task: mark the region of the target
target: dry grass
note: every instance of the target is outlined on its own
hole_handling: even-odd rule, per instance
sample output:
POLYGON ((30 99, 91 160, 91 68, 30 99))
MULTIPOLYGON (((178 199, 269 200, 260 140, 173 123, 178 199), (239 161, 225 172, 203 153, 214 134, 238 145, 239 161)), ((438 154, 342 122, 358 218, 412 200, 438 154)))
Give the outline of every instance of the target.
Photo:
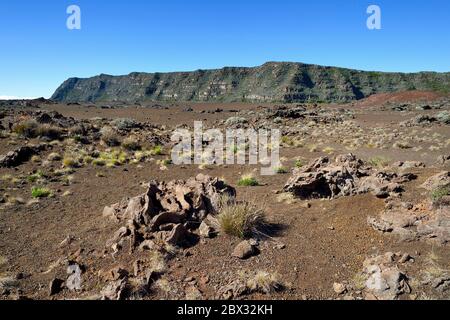
POLYGON ((388 166, 390 160, 384 157, 380 156, 375 156, 377 157, 372 157, 372 158, 368 160, 368 164, 372 166, 373 167, 380 168, 384 168, 388 166))
POLYGON ((21 136, 23 136, 29 138, 34 138, 38 136, 38 131, 39 125, 35 120, 31 119, 27 120, 25 120, 13 125, 12 130, 15 133, 21 136))
POLYGON ((125 138, 122 143, 122 146, 126 149, 132 151, 140 150, 141 148, 140 142, 139 141, 136 137, 132 136, 125 138))
POLYGON ((50 154, 49 154, 47 158, 47 160, 52 161, 60 161, 62 159, 61 155, 55 152, 54 152, 50 154))
POLYGON ((160 252, 158 251, 153 251, 150 253, 149 260, 150 265, 149 267, 152 271, 156 273, 161 274, 165 273, 168 269, 165 256, 160 252))
POLYGON ((280 203, 292 204, 296 202, 297 200, 293 194, 291 193, 280 193, 277 197, 277 202, 280 203))
POLYGON ((252 292, 256 292, 266 294, 273 293, 282 290, 284 286, 279 279, 279 275, 276 273, 271 273, 264 271, 257 271, 255 275, 251 277, 247 280, 247 285, 248 289, 252 292))
POLYGON ((0 279, 0 290, 9 290, 13 289, 17 287, 19 283, 18 282, 16 279, 10 276, 4 276, 6 277, 1 276, 0 279))
POLYGON ((0 266, 2 266, 8 263, 8 259, 5 257, 1 255, 0 256, 0 266))
POLYGON ((74 157, 66 155, 63 159, 62 162, 62 163, 65 168, 73 168, 78 166, 79 164, 78 162, 74 157))
POLYGON ((40 124, 33 119, 28 119, 30 120, 25 120, 20 122, 16 124, 12 127, 12 131, 17 134, 24 137, 28 138, 45 137, 54 140, 58 140, 63 136, 63 131, 61 128, 48 124, 40 124))
POLYGON ((226 234, 242 238, 250 237, 255 234, 262 233, 267 227, 267 223, 265 217, 265 213, 261 206, 255 201, 248 201, 238 202, 225 197, 222 201, 221 209, 217 217, 221 231, 226 234))
POLYGON ((106 145, 111 147, 115 146, 119 146, 121 142, 120 143, 120 138, 116 131, 110 127, 103 127, 100 132, 101 132, 101 139, 106 145))
POLYGON ((394 143, 393 147, 399 149, 411 149, 412 147, 408 142, 404 141, 398 141, 394 143))
POLYGON ((47 124, 44 124, 39 126, 38 125, 37 134, 39 136, 48 138, 52 140, 60 140, 63 134, 63 130, 61 128, 47 124))
POLYGON ((432 251, 425 257, 425 262, 426 266, 422 271, 426 278, 434 279, 439 278, 445 276, 448 272, 449 274, 450 270, 443 268, 440 263, 441 263, 439 256, 436 254, 434 250, 430 250, 432 251))

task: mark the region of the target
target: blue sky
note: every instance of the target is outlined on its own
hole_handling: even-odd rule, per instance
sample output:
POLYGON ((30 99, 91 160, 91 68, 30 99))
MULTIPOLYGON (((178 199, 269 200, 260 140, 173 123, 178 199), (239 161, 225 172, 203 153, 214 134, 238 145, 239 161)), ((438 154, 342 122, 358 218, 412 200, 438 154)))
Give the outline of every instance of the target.
POLYGON ((216 68, 227 66, 256 66, 268 61, 293 61, 370 70, 411 72, 416 71, 450 71, 450 0, 372 0, 317 0, 313 1, 291 0, 266 1, 262 0, 192 1, 182 0, 41 0, 1 0, 0 5, 0 96, 49 97, 61 82, 70 77, 87 77, 102 73, 113 74, 127 74, 134 71, 160 72, 216 68), (366 29, 367 7, 371 4, 380 5, 382 12, 382 30, 370 30, 366 29), (66 29, 67 7, 73 4, 80 6, 82 15, 82 30, 71 30, 66 29))

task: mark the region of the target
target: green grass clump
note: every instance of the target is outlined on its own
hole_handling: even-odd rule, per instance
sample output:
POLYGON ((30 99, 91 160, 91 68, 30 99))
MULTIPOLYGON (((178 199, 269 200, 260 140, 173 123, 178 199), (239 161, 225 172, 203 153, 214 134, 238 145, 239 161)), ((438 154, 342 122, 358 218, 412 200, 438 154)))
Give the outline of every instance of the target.
POLYGON ((154 147, 150 150, 151 155, 162 155, 163 153, 163 147, 159 145, 154 147))
POLYGON ((106 165, 106 161, 102 159, 93 159, 92 164, 95 166, 104 166, 106 165))
POLYGON ((238 182, 238 186, 258 186, 259 184, 259 183, 256 178, 251 175, 243 175, 238 182))
POLYGON ((300 168, 304 166, 304 164, 302 160, 296 160, 295 163, 295 167, 300 168))
POLYGON ((33 187, 31 193, 33 198, 45 198, 51 196, 51 194, 52 194, 50 190, 46 188, 37 187, 33 187))
POLYGON ((92 163, 97 166, 103 166, 112 167, 119 166, 125 164, 128 160, 128 156, 125 152, 118 149, 113 151, 105 152, 101 152, 99 157, 98 159, 94 159, 92 163))
POLYGON ((448 185, 441 186, 435 189, 431 192, 431 198, 433 203, 436 204, 440 203, 443 197, 450 195, 450 184, 446 184, 448 185))
POLYGON ((167 166, 172 164, 172 160, 170 159, 163 159, 165 160, 161 160, 161 165, 167 166))
POLYGON ((275 170, 276 173, 279 174, 287 174, 289 172, 288 168, 281 166, 279 168, 278 166, 275 170))
POLYGON ((33 183, 39 180, 44 178, 45 176, 43 172, 39 170, 39 171, 35 172, 37 173, 31 174, 31 175, 27 177, 27 181, 31 183, 33 183))

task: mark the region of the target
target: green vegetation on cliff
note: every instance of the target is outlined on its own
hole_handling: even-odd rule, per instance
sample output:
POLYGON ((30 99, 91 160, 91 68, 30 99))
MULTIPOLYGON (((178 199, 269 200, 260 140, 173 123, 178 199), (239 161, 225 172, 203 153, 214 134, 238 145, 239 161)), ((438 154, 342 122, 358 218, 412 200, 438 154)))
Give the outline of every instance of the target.
POLYGON ((450 73, 423 72, 419 73, 397 73, 369 72, 340 68, 284 62, 270 62, 261 66, 252 68, 230 67, 214 70, 199 70, 191 72, 157 73, 134 73, 124 76, 101 75, 86 79, 70 78, 61 85, 52 96, 52 100, 63 102, 88 102, 111 101, 135 102, 146 101, 185 101, 252 102, 345 102, 361 99, 376 93, 384 93, 411 90, 423 90, 438 91, 446 93, 450 92, 450 73))

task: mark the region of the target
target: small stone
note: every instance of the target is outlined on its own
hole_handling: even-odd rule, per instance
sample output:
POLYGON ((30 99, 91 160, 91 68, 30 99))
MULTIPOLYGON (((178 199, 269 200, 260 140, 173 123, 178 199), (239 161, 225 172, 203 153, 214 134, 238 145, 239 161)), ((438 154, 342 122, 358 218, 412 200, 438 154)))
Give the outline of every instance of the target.
POLYGON ((399 261, 400 263, 404 263, 408 262, 411 258, 412 257, 408 254, 406 252, 405 255, 404 253, 399 261))
POLYGON ((246 259, 254 255, 255 253, 255 249, 253 245, 251 245, 249 241, 242 241, 235 247, 232 253, 232 256, 241 259, 246 259))
POLYGON ((210 238, 214 233, 214 229, 210 226, 204 221, 200 224, 199 231, 199 233, 201 237, 206 238, 210 238))
POLYGON ((333 289, 336 293, 340 295, 345 293, 347 290, 345 285, 341 283, 334 283, 333 285, 333 289))
POLYGON ((286 248, 286 245, 282 243, 280 243, 276 245, 275 244, 274 249, 281 250, 286 248))

